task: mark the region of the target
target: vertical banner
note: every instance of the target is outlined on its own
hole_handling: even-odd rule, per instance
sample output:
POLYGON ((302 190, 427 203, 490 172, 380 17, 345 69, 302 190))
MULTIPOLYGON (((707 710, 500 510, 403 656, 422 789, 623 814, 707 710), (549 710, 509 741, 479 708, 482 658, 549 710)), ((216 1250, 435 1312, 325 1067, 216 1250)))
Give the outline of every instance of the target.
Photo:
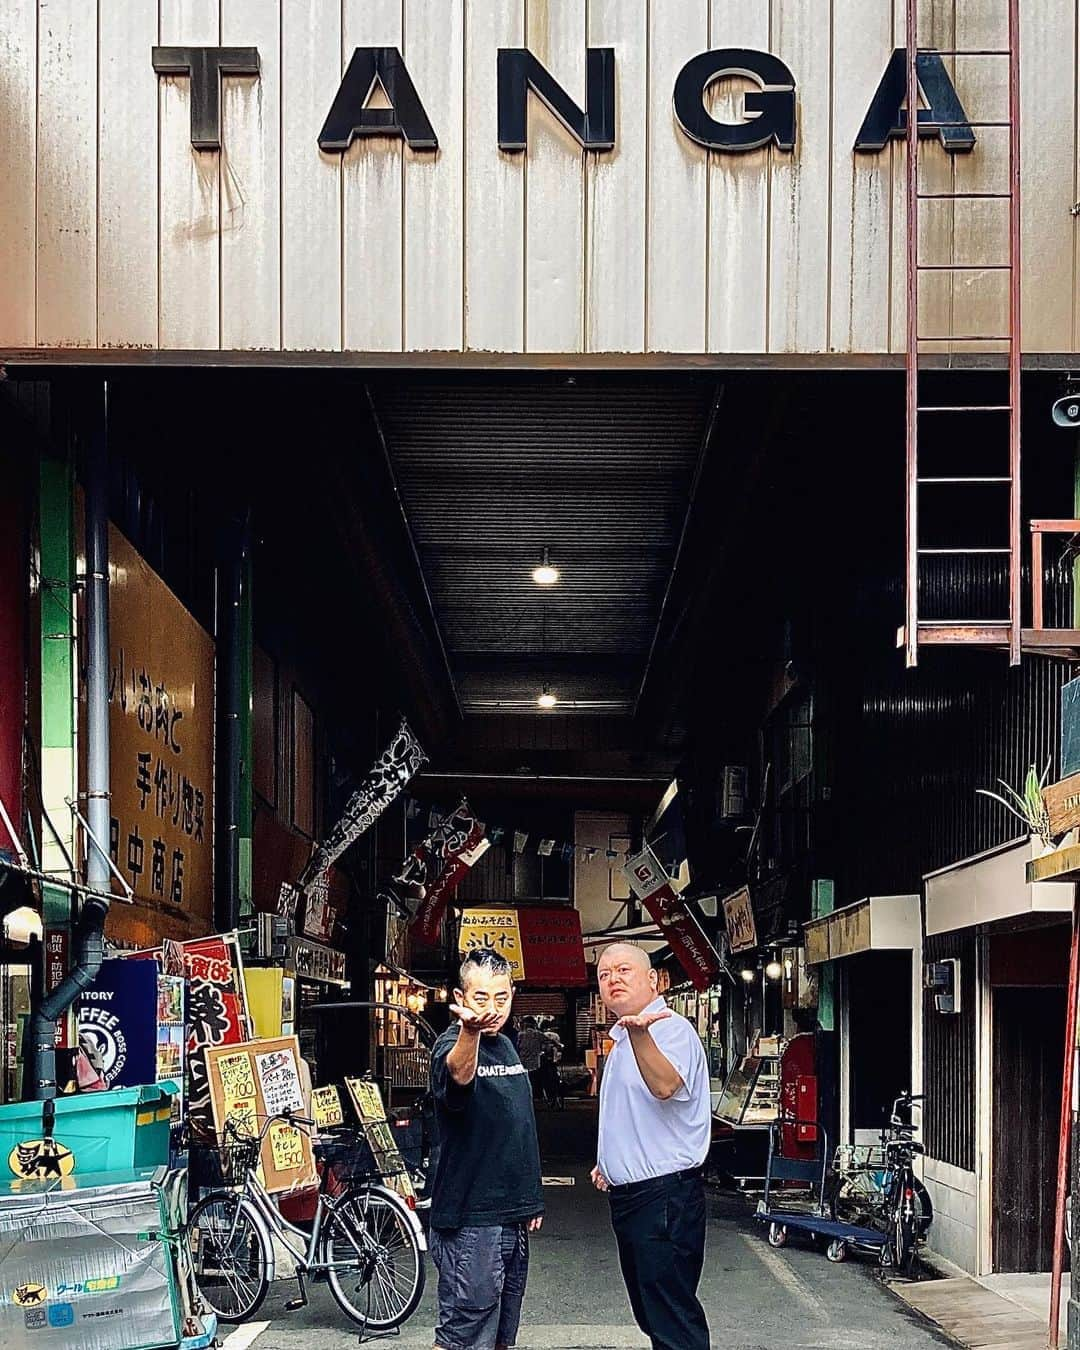
POLYGON ((418 886, 423 892, 422 902, 412 922, 412 926, 421 940, 429 944, 437 940, 440 924, 448 902, 468 870, 489 847, 483 822, 476 820, 464 799, 455 812, 439 821, 420 846, 416 849, 395 881, 418 886))
POLYGON ((182 944, 182 965, 188 984, 188 1120, 194 1128, 207 1132, 213 1128, 209 1083, 207 1076, 206 1052, 214 1048, 239 1044, 247 1039, 247 1016, 238 964, 233 958, 235 938, 230 935, 203 939, 182 944))
POLYGON ((622 870, 631 888, 657 924, 695 988, 705 991, 721 972, 719 955, 703 931, 700 924, 675 891, 666 872, 651 850, 647 847, 638 854, 628 859, 622 870))
POLYGON ((403 718, 396 735, 348 801, 344 814, 325 841, 316 847, 297 884, 304 890, 315 876, 329 868, 344 851, 370 827, 397 797, 428 757, 403 718))

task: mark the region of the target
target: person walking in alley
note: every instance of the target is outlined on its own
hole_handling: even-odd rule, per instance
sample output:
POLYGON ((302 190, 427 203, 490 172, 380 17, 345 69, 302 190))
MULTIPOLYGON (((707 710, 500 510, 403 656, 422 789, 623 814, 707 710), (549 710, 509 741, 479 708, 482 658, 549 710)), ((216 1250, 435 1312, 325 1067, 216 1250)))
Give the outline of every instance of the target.
POLYGON ((437 1041, 432 1053, 431 1078, 440 1148, 432 1188, 430 1252, 438 1272, 438 1323, 435 1333, 436 1350, 500 1350, 515 1344, 527 1280, 530 1232, 540 1230, 543 1212, 540 1160, 530 1079, 503 1029, 510 1015, 512 998, 511 969, 504 957, 489 950, 470 951, 462 963, 452 1011, 457 1020, 437 1041))
POLYGON ((534 1017, 526 1016, 523 1021, 521 1030, 518 1036, 517 1050, 522 1063, 530 1079, 534 1100, 540 1096, 540 1075, 545 1039, 534 1017))
POLYGON ((689 1021, 671 1011, 658 993, 657 977, 644 950, 620 942, 607 948, 598 962, 599 989, 605 1006, 617 1019, 611 1031, 614 1046, 604 1067, 601 1085, 598 1162, 591 1175, 595 1186, 610 1196, 612 1222, 623 1274, 635 1319, 655 1350, 709 1350, 709 1328, 697 1292, 704 1261, 706 1210, 703 1169, 710 1141, 710 1101, 707 1063, 701 1042, 689 1021))

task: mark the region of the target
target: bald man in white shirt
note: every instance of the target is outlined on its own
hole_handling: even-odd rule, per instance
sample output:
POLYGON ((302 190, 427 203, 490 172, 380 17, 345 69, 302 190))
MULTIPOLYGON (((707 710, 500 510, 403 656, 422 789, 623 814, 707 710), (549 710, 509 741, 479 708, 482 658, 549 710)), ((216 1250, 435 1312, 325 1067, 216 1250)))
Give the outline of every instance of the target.
POLYGON ((598 964, 599 989, 606 1008, 618 1018, 611 1033, 615 1045, 605 1064, 601 1088, 598 1163, 591 1176, 597 1188, 608 1193, 621 1267, 635 1319, 655 1350, 710 1350, 709 1328, 697 1291, 704 1260, 706 1213, 703 1168, 710 1142, 711 1108, 707 1062, 701 1042, 689 1021, 671 1011, 657 991, 657 975, 643 949, 620 943, 606 948, 598 964))

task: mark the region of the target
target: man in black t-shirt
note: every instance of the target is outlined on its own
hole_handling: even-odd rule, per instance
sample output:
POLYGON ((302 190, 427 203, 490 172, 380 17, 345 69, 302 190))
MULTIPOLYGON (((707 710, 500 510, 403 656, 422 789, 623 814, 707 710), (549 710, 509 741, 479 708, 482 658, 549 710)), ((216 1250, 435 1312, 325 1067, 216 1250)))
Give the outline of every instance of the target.
POLYGON ((432 1052, 431 1077, 439 1145, 432 1188, 431 1253, 439 1274, 436 1350, 501 1350, 515 1343, 528 1271, 529 1232, 540 1229, 543 1211, 540 1164, 530 1080, 508 1038, 500 1033, 510 1014, 512 998, 511 969, 504 957, 486 950, 470 952, 463 962, 452 1009, 459 1021, 440 1037, 432 1052))

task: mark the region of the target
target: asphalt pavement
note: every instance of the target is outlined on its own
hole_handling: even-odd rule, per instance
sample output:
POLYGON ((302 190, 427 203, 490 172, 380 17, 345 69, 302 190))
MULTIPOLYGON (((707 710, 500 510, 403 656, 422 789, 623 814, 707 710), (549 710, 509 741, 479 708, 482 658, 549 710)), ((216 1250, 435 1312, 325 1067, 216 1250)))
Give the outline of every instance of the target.
MULTIPOLYGON (((951 1344, 882 1285, 870 1260, 852 1256, 844 1265, 832 1265, 821 1252, 795 1239, 781 1251, 770 1249, 742 1197, 711 1191, 709 1238, 701 1296, 709 1318, 714 1346, 732 1350, 920 1350, 951 1344)), ((548 1209, 543 1230, 533 1240, 531 1272, 520 1341, 521 1350, 610 1350, 649 1346, 633 1324, 621 1279, 607 1214, 608 1202, 589 1185, 587 1175, 595 1156, 595 1110, 581 1103, 560 1112, 540 1110, 545 1175, 552 1183, 544 1190, 548 1209)), ((226 1346, 234 1350, 253 1344, 257 1350, 341 1350, 358 1345, 357 1333, 347 1325, 323 1284, 312 1288, 308 1308, 286 1313, 284 1303, 295 1294, 295 1285, 279 1283, 271 1293, 255 1325, 238 1329, 226 1346)), ((390 1350, 419 1350, 433 1345, 434 1273, 431 1269, 421 1306, 399 1336, 383 1342, 390 1350)))

